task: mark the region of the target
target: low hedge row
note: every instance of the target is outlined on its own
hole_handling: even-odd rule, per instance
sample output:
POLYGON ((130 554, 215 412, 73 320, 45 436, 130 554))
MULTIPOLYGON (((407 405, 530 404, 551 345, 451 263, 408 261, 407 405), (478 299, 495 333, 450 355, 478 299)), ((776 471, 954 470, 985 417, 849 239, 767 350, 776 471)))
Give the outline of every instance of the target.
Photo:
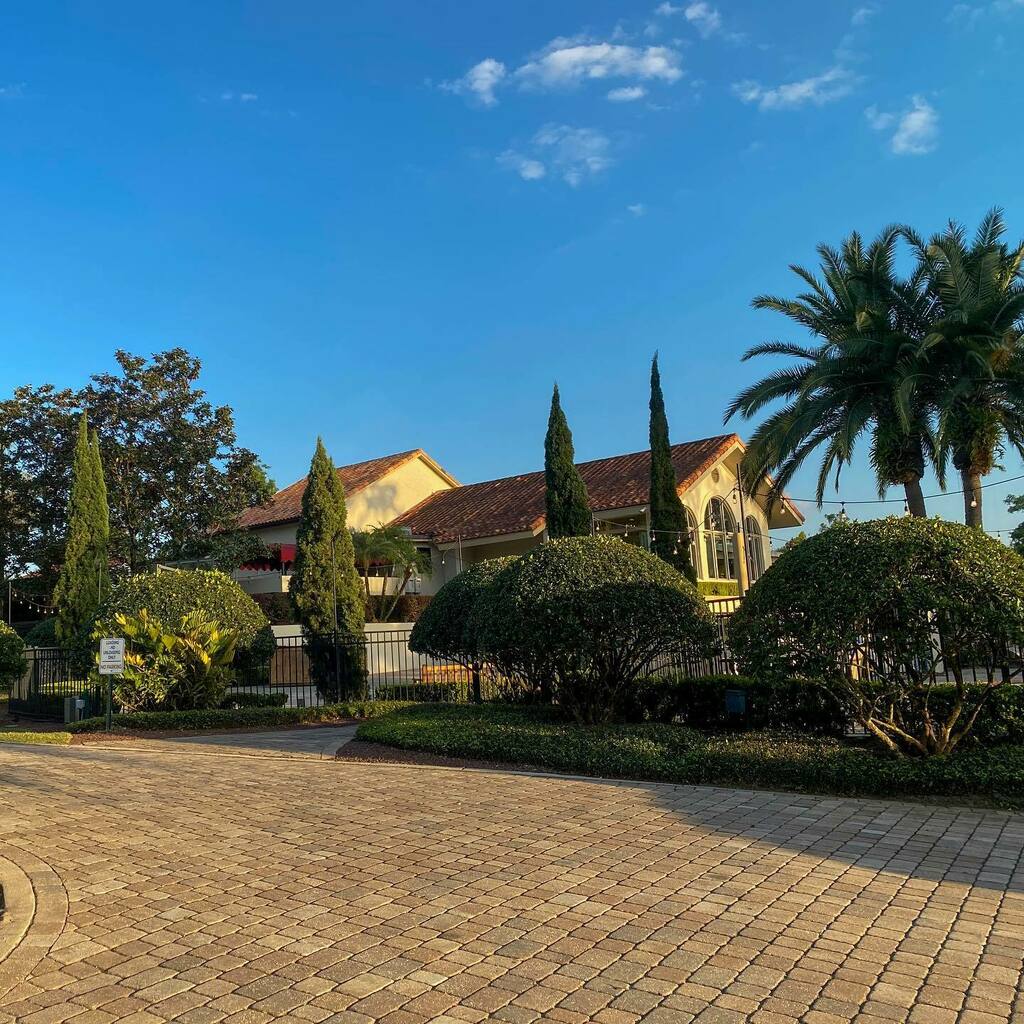
POLYGON ((415 705, 360 725, 357 735, 361 740, 432 753, 539 767, 582 774, 690 784, 709 784, 805 791, 846 796, 979 798, 1007 806, 1024 807, 1024 746, 1014 745, 972 749, 946 758, 897 759, 831 738, 761 733, 704 734, 688 728, 654 723, 582 727, 559 718, 549 709, 488 706, 415 705))
MULTIPOLYGON (((401 702, 355 701, 314 707, 254 707, 234 709, 214 709, 185 711, 147 712, 114 715, 112 721, 114 730, 146 731, 201 730, 283 726, 334 721, 341 719, 367 719, 392 713, 408 705, 401 702)), ((70 732, 101 732, 106 730, 106 717, 94 717, 67 725, 70 732)))
MULTIPOLYGON (((641 681, 623 704, 620 717, 627 722, 680 722, 695 728, 789 731, 839 737, 843 736, 849 717, 841 702, 819 682, 799 679, 765 681, 744 677, 722 675, 694 678, 672 676, 648 678, 641 681), (727 697, 728 691, 741 692, 746 701, 742 715, 731 711, 727 697)), ((989 745, 1003 743, 1024 744, 1024 685, 1006 685, 989 693, 971 735, 973 742, 989 745)), ((930 707, 942 718, 951 710, 956 694, 951 683, 933 686, 929 699, 930 707)), ((984 696, 985 686, 969 685, 965 694, 971 707, 984 696)))

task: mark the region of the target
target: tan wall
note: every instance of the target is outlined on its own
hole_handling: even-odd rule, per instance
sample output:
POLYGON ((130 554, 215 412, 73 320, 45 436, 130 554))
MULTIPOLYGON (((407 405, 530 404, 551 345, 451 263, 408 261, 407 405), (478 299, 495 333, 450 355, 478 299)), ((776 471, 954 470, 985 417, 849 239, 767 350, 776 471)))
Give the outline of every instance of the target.
MULTIPOLYGON (((450 489, 451 484, 421 459, 415 459, 395 469, 380 480, 347 498, 348 527, 360 530, 383 523, 387 523, 437 491, 450 489)), ((267 545, 296 543, 297 522, 259 528, 254 531, 267 545)))

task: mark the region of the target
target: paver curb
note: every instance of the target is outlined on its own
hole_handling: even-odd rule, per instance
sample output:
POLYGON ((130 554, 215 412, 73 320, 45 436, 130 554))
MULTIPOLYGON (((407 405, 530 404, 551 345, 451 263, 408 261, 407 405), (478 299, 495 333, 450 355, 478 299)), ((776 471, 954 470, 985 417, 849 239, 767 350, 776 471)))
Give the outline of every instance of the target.
POLYGON ((8 847, 6 852, 9 856, 0 855, 0 879, 3 883, 8 911, 0 928, 0 1001, 13 988, 25 980, 50 949, 64 930, 69 908, 67 892, 57 873, 43 861, 31 854, 8 847))

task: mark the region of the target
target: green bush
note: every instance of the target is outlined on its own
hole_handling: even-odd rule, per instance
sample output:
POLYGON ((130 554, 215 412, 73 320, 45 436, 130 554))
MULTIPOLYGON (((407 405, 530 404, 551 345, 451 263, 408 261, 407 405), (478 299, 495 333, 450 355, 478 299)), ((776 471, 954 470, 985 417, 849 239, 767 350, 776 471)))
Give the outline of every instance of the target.
POLYGON ((894 753, 948 754, 966 737, 983 706, 979 693, 966 682, 979 667, 991 690, 1000 686, 1002 665, 1008 660, 1007 645, 1024 644, 1024 559, 980 530, 936 519, 895 517, 867 522, 841 521, 785 552, 753 586, 729 623, 729 641, 743 672, 759 678, 818 677, 841 699, 852 717, 894 753), (945 673, 955 690, 955 701, 942 712, 931 701, 931 682, 936 673, 945 673))
POLYGON ((262 593, 251 595, 253 599, 267 618, 271 625, 287 625, 295 623, 296 617, 290 596, 286 593, 262 593))
POLYGON ((510 557, 487 560, 469 565, 451 580, 445 583, 422 612, 410 633, 409 646, 411 650, 441 660, 469 667, 480 660, 473 613, 481 597, 500 572, 515 560, 510 557))
POLYGON ((712 617, 693 584, 655 555, 611 537, 565 537, 541 545, 509 563, 486 589, 473 611, 480 651, 501 668, 513 666, 538 689, 551 693, 568 714, 583 722, 605 721, 612 717, 623 692, 646 671, 655 658, 684 654, 701 658, 711 654, 717 637, 712 617))
MULTIPOLYGON (((144 712, 114 715, 112 724, 115 731, 170 731, 174 730, 195 731, 241 728, 264 728, 315 723, 327 723, 349 719, 367 719, 392 713, 408 705, 398 702, 355 701, 316 707, 299 707, 219 709, 144 712)), ((71 733, 106 731, 106 720, 102 717, 93 717, 66 726, 71 733)))
POLYGON ((225 628, 234 631, 238 638, 239 664, 247 659, 256 664, 267 662, 274 652, 276 644, 267 618, 253 599, 228 575, 220 571, 175 569, 142 573, 125 578, 115 585, 98 618, 97 635, 117 636, 114 614, 136 615, 144 609, 162 622, 177 623, 190 612, 201 611, 225 628))
POLYGON ((0 690, 6 690, 26 672, 27 665, 24 654, 25 644, 19 635, 7 624, 0 622, 0 690))
POLYGON ((360 725, 356 738, 412 750, 584 774, 694 785, 698 784, 790 790, 846 796, 882 797, 979 798, 1018 808, 1024 807, 1024 746, 1012 745, 965 750, 946 758, 893 758, 872 748, 854 745, 831 738, 759 733, 702 734, 690 728, 660 724, 580 726, 563 720, 551 709, 501 706, 417 705, 360 725))
POLYGON ((56 632, 56 616, 51 616, 41 620, 33 625, 31 629, 25 634, 24 639, 27 646, 49 648, 58 647, 56 632))
POLYGON ((650 721, 668 723, 677 719, 687 726, 703 729, 735 729, 785 731, 822 735, 840 736, 844 734, 848 717, 841 703, 820 682, 795 679, 761 681, 749 678, 723 675, 692 678, 671 675, 642 679, 628 696, 622 716, 630 721, 650 721), (745 696, 745 712, 740 716, 727 710, 726 691, 739 691, 745 696))
POLYGON ((276 708, 286 706, 288 699, 288 693, 279 691, 266 693, 257 693, 243 692, 233 693, 229 691, 220 704, 220 708, 234 710, 245 708, 276 708))

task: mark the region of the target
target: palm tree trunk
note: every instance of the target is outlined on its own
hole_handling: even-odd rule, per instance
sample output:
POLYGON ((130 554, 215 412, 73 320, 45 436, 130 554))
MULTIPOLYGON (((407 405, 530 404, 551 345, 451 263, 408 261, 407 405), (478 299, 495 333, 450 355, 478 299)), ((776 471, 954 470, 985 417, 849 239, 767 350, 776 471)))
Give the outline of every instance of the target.
POLYGON ((927 515, 920 477, 916 477, 904 482, 905 495, 908 509, 911 515, 917 517, 926 517, 927 515))
POLYGON ((963 484, 963 491, 965 514, 965 523, 969 526, 983 528, 981 477, 977 472, 970 468, 961 470, 961 477, 963 484))

